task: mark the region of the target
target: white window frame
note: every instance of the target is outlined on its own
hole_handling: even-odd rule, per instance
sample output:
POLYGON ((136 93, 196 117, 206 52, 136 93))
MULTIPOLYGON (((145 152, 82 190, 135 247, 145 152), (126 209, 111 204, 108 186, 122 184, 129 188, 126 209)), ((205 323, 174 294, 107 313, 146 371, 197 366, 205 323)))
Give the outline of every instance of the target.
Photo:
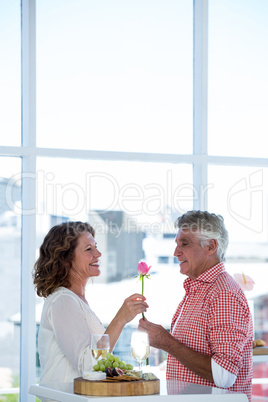
POLYGON ((207 115, 208 81, 208 0, 193 0, 193 84, 193 155, 167 154, 152 154, 125 152, 93 151, 82 150, 41 148, 36 147, 36 7, 36 0, 21 0, 21 20, 22 38, 21 42, 22 56, 22 147, 0 146, 0 155, 22 158, 22 253, 21 282, 21 329, 20 374, 20 401, 35 401, 34 396, 28 395, 29 386, 36 381, 36 365, 35 361, 36 351, 35 296, 31 273, 35 260, 36 226, 36 218, 34 214, 27 215, 27 211, 36 207, 36 183, 33 179, 36 174, 36 159, 40 156, 45 157, 85 159, 91 160, 132 161, 183 164, 187 163, 193 165, 193 185, 200 197, 194 201, 194 209, 207 209, 207 193, 203 191, 208 181, 208 165, 214 165, 268 167, 268 160, 264 158, 225 157, 208 155, 207 115))

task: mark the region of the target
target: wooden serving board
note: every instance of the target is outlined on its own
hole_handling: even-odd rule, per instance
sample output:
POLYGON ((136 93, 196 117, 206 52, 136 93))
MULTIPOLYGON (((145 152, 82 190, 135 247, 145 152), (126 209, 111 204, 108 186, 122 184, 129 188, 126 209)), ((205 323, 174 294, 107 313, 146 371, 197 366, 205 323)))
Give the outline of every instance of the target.
POLYGON ((266 346, 259 346, 261 347, 257 347, 253 348, 253 355, 267 355, 268 353, 268 347, 266 346))
POLYGON ((115 381, 117 382, 101 380, 103 381, 91 381, 83 379, 83 377, 79 377, 74 379, 74 393, 85 395, 104 396, 126 396, 147 395, 158 394, 160 391, 160 379, 148 381, 141 380, 135 381, 121 381, 123 382, 115 381))

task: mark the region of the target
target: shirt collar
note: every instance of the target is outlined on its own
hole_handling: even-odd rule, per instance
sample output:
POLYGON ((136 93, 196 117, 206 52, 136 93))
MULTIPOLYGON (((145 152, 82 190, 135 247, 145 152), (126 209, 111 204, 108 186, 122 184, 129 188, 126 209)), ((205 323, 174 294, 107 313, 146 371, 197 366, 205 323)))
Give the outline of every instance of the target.
POLYGON ((187 292, 201 284, 208 283, 213 283, 221 273, 225 271, 225 266, 223 262, 220 262, 209 269, 202 274, 197 278, 195 279, 187 278, 184 282, 184 287, 186 291, 187 292))

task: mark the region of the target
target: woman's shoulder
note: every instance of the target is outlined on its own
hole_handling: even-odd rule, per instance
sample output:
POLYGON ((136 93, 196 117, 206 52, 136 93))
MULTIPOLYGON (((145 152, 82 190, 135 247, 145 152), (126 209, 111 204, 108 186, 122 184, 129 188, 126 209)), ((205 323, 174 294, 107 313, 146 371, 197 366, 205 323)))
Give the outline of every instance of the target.
POLYGON ((60 286, 62 287, 58 287, 53 293, 48 296, 46 300, 47 304, 55 303, 57 301, 61 301, 72 300, 78 303, 79 301, 79 297, 73 292, 67 288, 60 286))

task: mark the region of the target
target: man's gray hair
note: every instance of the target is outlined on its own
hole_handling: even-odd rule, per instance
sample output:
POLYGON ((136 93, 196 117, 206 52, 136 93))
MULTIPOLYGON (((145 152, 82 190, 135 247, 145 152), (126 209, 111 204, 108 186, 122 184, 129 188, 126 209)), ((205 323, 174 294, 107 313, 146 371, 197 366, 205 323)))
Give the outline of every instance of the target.
POLYGON ((183 230, 189 230, 199 237, 200 241, 200 245, 203 247, 208 244, 209 240, 213 239, 217 240, 217 255, 220 261, 225 261, 225 255, 228 245, 229 239, 228 232, 225 227, 223 217, 219 215, 205 211, 189 211, 184 214, 177 219, 175 223, 175 227, 183 230))

